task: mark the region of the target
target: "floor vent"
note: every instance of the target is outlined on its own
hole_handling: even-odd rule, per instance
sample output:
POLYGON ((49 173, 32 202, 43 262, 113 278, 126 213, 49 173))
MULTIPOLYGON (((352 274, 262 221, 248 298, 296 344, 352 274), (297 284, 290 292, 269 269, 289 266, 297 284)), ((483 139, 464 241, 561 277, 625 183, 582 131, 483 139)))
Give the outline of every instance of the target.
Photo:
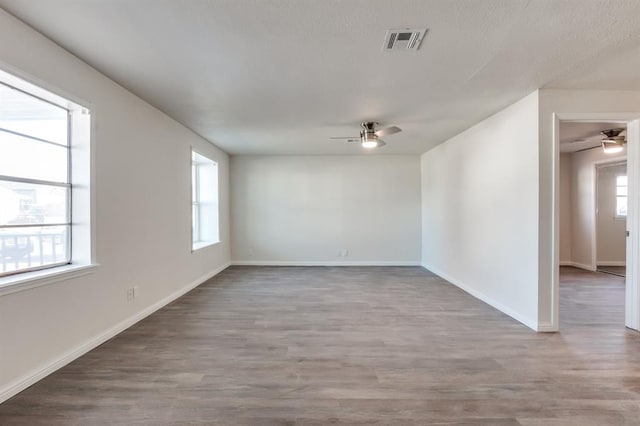
POLYGON ((400 29, 393 29, 387 30, 383 47, 383 51, 404 51, 419 50, 422 41, 428 30, 427 28, 417 29, 404 28, 400 29))

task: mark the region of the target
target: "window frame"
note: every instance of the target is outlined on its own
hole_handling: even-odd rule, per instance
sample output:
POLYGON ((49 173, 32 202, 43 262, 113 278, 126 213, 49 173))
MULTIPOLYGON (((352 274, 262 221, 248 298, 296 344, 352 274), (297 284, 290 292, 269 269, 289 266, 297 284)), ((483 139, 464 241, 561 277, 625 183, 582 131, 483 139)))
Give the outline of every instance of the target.
POLYGON ((615 188, 614 187, 615 204, 614 219, 619 220, 627 220, 627 214, 621 215, 618 211, 618 199, 623 198, 627 200, 627 207, 628 205, 628 176, 625 172, 625 174, 616 174, 614 182, 615 188), (623 177, 627 178, 627 185, 618 185, 618 177, 623 177), (618 195, 618 188, 626 188, 627 195, 618 195))
POLYGON ((199 151, 191 147, 190 152, 191 167, 190 165, 191 179, 191 252, 195 252, 201 249, 221 243, 220 234, 219 189, 219 162, 208 155, 204 155, 199 151), (216 177, 215 182, 215 209, 217 212, 214 225, 216 230, 214 238, 208 239, 203 236, 203 226, 202 222, 203 218, 202 209, 204 206, 202 199, 202 191, 200 167, 209 162, 215 169, 215 173, 216 177), (206 161, 196 161, 196 156, 200 157, 206 161))
POLYGON ((0 224, 0 229, 41 228, 56 226, 62 226, 67 227, 67 232, 65 236, 66 242, 66 250, 64 261, 43 265, 24 268, 7 272, 0 270, 0 278, 53 268, 71 264, 72 248, 72 234, 73 230, 72 223, 72 202, 73 192, 71 180, 71 166, 72 162, 71 153, 71 111, 66 107, 50 101, 6 82, 0 79, 0 86, 4 86, 8 88, 40 101, 61 109, 65 111, 66 119, 66 145, 43 138, 16 131, 9 129, 5 129, 0 126, 0 132, 10 134, 37 142, 49 144, 66 149, 66 171, 65 182, 57 182, 50 180, 46 180, 31 178, 27 178, 0 174, 0 181, 29 184, 53 187, 61 187, 66 189, 66 221, 58 223, 36 224, 10 224, 4 225, 0 224))
MULTIPOLYGON (((94 157, 93 145, 95 129, 95 121, 91 118, 96 109, 92 104, 10 66, 3 64, 0 68, 0 82, 25 94, 61 108, 67 111, 67 182, 67 222, 69 227, 67 232, 69 260, 62 263, 51 264, 27 270, 22 270, 0 276, 0 296, 93 273, 98 266, 95 257, 95 230, 94 157)), ((30 135, 17 134, 34 140, 30 135)))

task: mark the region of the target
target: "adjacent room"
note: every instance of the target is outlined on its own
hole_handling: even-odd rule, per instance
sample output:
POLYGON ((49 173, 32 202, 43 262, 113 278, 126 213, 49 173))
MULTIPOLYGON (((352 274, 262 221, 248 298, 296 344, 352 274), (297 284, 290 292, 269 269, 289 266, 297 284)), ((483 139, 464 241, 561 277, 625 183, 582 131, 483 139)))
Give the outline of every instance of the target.
POLYGON ((582 425, 635 424, 640 410, 640 52, 640 2, 583 0, 329 0, 323 1, 255 0, 0 0, 0 425, 327 425, 582 425))
POLYGON ((626 121, 597 122, 587 121, 561 121, 559 130, 560 150, 559 192, 560 218, 560 274, 561 296, 560 320, 567 326, 597 326, 609 322, 615 325, 624 324, 626 260, 628 193, 626 146, 626 121), (577 316, 572 313, 572 306, 589 306, 577 316))

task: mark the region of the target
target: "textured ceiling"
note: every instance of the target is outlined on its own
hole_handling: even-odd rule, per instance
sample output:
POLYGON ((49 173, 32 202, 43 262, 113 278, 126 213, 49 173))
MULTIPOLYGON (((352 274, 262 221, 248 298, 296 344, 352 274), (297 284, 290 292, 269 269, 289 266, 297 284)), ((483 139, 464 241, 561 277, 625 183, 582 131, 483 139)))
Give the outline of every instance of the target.
POLYGON ((93 66, 231 154, 356 154, 364 152, 358 145, 332 141, 328 137, 357 135, 360 121, 373 120, 402 127, 404 132, 386 138, 388 145, 375 153, 422 153, 540 87, 640 89, 638 49, 640 2, 636 0, 349 0, 216 0, 108 0, 0 0, 1 6, 93 66), (382 45, 386 29, 408 26, 430 28, 419 52, 383 53, 382 45))

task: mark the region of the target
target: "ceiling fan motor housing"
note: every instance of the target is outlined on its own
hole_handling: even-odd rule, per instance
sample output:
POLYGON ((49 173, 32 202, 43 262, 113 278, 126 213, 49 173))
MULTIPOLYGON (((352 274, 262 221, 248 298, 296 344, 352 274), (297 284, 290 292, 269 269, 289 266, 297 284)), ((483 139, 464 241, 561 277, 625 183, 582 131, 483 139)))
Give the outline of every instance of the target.
POLYGON ((378 123, 374 122, 363 122, 361 125, 363 129, 360 133, 361 138, 364 142, 369 140, 373 141, 378 139, 377 135, 375 133, 375 128, 378 123))
POLYGON ((601 146, 605 153, 614 153, 621 152, 626 144, 626 137, 620 134, 626 129, 622 128, 618 128, 614 129, 604 130, 600 133, 606 137, 601 140, 601 146))
POLYGON ((602 134, 608 138, 614 138, 619 137, 619 135, 626 129, 624 128, 613 128, 615 129, 610 129, 601 131, 601 135, 602 134))

